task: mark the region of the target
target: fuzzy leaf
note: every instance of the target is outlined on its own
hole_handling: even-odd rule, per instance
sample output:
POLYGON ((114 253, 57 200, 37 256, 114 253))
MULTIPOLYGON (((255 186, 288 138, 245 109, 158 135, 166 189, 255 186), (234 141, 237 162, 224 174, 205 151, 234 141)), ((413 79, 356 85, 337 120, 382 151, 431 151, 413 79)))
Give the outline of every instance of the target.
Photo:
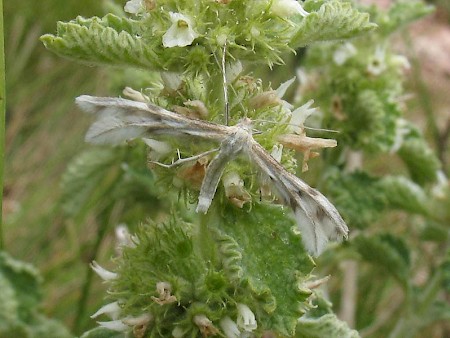
POLYGON ((357 331, 353 330, 348 327, 347 323, 338 319, 335 314, 328 314, 318 318, 301 318, 299 319, 295 337, 298 338, 321 338, 325 337, 330 338, 356 338, 360 337, 357 331))
MULTIPOLYGON (((291 48, 297 48, 302 47, 316 41, 323 41, 338 40, 353 37, 363 33, 371 31, 376 28, 376 24, 370 23, 368 14, 360 12, 352 7, 351 3, 345 3, 338 1, 330 1, 324 3, 317 12, 312 12, 299 23, 299 27, 291 42, 291 48)), ((305 9, 309 9, 308 3, 312 3, 314 1, 307 1, 305 4, 305 9)))
POLYGON ((66 328, 58 322, 47 318, 39 314, 39 303, 41 299, 40 287, 41 281, 41 277, 35 268, 29 264, 14 259, 4 252, 0 252, 0 338, 18 337, 49 338, 67 338, 71 336, 66 328))
POLYGON ((436 181, 437 177, 437 172, 440 168, 440 162, 433 151, 422 138, 416 137, 410 137, 404 141, 398 153, 407 166, 411 176, 414 181, 421 185, 436 181))
POLYGON ((242 278, 247 281, 250 288, 253 292, 261 297, 268 291, 273 298, 274 304, 268 304, 256 311, 258 323, 262 320, 261 327, 268 330, 272 330, 282 335, 290 336, 294 333, 298 317, 302 314, 299 308, 299 304, 305 301, 307 296, 299 292, 297 284, 297 277, 304 277, 308 275, 313 267, 313 263, 303 247, 300 236, 294 234, 292 227, 293 223, 289 216, 280 208, 267 205, 254 205, 251 211, 246 213, 241 211, 230 210, 225 213, 226 217, 224 228, 228 234, 232 234, 241 249, 244 274, 242 278))
POLYGON ((329 176, 327 180, 327 192, 331 195, 333 203, 342 214, 344 218, 349 224, 350 228, 356 227, 361 228, 367 227, 372 223, 379 218, 380 213, 387 207, 388 200, 384 191, 378 184, 378 180, 362 172, 358 172, 350 174, 341 173, 336 171, 334 174, 329 176))
POLYGON ((403 176, 389 176, 381 179, 379 183, 380 188, 383 190, 386 196, 390 207, 392 208, 404 210, 414 214, 428 214, 427 205, 427 196, 421 187, 403 176))
POLYGON ((93 192, 98 188, 107 176, 107 171, 114 167, 113 164, 117 162, 117 153, 114 149, 106 148, 94 148, 86 151, 77 156, 69 165, 62 178, 61 184, 63 192, 62 198, 64 210, 69 214, 76 214, 86 205, 92 196, 93 192))
POLYGON ((120 18, 111 14, 109 14, 102 18, 95 17, 88 19, 77 17, 76 19, 66 23, 62 22, 58 22, 56 35, 47 34, 42 36, 41 40, 48 49, 61 56, 93 64, 120 65, 142 67, 151 70, 161 70, 162 66, 161 62, 162 58, 156 54, 157 47, 162 48, 162 45, 154 40, 142 38, 141 23, 127 18, 120 18))
POLYGON ((388 234, 369 237, 359 236, 351 243, 364 260, 374 265, 384 269, 394 277, 399 282, 405 287, 408 283, 410 264, 410 257, 409 250, 405 243, 401 238, 388 234))
POLYGON ((29 318, 32 311, 39 303, 41 299, 40 286, 41 278, 37 270, 29 264, 14 259, 2 251, 0 254, 0 276, 7 279, 11 284, 13 286, 14 292, 17 298, 18 310, 17 308, 18 314, 21 320, 26 320, 29 318))

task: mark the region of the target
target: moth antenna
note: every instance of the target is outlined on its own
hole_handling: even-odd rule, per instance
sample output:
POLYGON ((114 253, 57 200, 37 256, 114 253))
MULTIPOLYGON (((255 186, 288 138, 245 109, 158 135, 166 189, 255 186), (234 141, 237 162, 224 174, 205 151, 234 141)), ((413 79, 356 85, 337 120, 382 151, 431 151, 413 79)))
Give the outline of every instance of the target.
POLYGON ((228 91, 228 87, 226 75, 226 46, 227 48, 226 41, 223 47, 221 64, 222 68, 223 84, 224 106, 225 105, 224 109, 225 113, 225 123, 228 127, 229 123, 229 110, 228 91))
MULTIPOLYGON (((318 131, 334 133, 340 133, 340 131, 328 129, 318 128, 303 126, 304 129, 318 131)), ((278 124, 279 122, 268 120, 260 119, 256 119, 253 121, 258 122, 263 122, 267 123, 278 124)), ((298 125, 289 123, 286 123, 286 125, 294 126, 298 127, 298 125)))

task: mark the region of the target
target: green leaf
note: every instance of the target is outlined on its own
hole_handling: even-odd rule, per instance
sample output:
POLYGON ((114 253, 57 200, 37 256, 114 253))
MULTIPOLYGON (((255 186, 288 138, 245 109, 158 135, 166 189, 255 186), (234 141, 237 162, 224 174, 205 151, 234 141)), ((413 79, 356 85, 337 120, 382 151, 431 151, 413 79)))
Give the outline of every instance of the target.
POLYGON ((113 331, 102 327, 98 327, 84 333, 80 338, 126 338, 127 336, 125 333, 113 331))
POLYGON ((357 172, 349 174, 333 171, 335 172, 327 177, 327 191, 332 198, 333 202, 344 218, 349 224, 350 228, 366 228, 380 217, 381 212, 383 212, 387 206, 388 200, 384 191, 378 184, 378 179, 370 176, 363 172, 357 172))
POLYGON ((94 148, 83 152, 76 157, 69 165, 62 178, 61 187, 62 185, 62 201, 64 210, 70 215, 77 214, 90 201, 95 190, 97 190, 104 180, 111 176, 111 170, 117 167, 117 160, 118 158, 116 149, 106 148, 94 148))
POLYGON ((4 252, 0 252, 0 338, 7 338, 11 337, 24 338, 67 338, 72 337, 67 329, 60 323, 54 320, 49 319, 39 313, 39 305, 41 298, 40 288, 41 278, 36 269, 29 264, 14 259, 4 252))
POLYGON ((363 236, 359 236, 354 239, 352 243, 358 253, 361 255, 362 259, 372 264, 385 270, 395 278, 400 283, 406 288, 408 284, 410 267, 410 256, 409 249, 404 241, 400 237, 396 237, 390 234, 384 234, 370 237, 363 236))
POLYGON ((433 12, 434 11, 434 7, 425 3, 424 1, 416 0, 403 0, 394 2, 387 13, 379 13, 378 12, 379 16, 374 18, 374 20, 379 26, 384 35, 388 35, 401 28, 433 12))
POLYGON ((325 338, 323 337, 332 338, 356 338, 360 337, 357 331, 353 330, 344 322, 340 320, 333 314, 328 314, 318 318, 303 318, 303 317, 298 320, 298 324, 295 337, 298 338, 325 338))
POLYGON ((252 292, 260 296, 267 296, 268 291, 273 300, 273 304, 268 303, 260 309, 255 309, 258 320, 258 325, 267 330, 272 330, 286 336, 292 336, 295 331, 297 320, 302 313, 299 309, 299 305, 310 295, 299 292, 298 285, 298 278, 308 276, 315 265, 303 247, 300 236, 293 231, 293 222, 285 211, 278 207, 255 204, 250 212, 232 209, 225 211, 225 223, 223 228, 227 233, 232 235, 241 248, 243 273, 242 279, 246 280, 252 292))
POLYGON ((421 185, 428 183, 435 182, 437 178, 437 172, 440 168, 440 162, 433 151, 421 137, 417 136, 413 136, 406 139, 403 143, 398 153, 407 166, 411 176, 414 181, 421 185))
POLYGON ((163 66, 160 60, 165 60, 156 54, 157 49, 162 49, 162 44, 156 39, 150 37, 142 38, 143 33, 149 34, 147 31, 143 31, 142 22, 135 21, 127 18, 122 18, 109 14, 102 18, 95 17, 88 19, 79 17, 67 23, 62 22, 58 22, 56 35, 48 34, 42 36, 41 40, 48 49, 61 56, 93 64, 119 65, 124 66, 142 67, 151 70, 162 70, 163 66))
MULTIPOLYGON (((299 27, 290 44, 292 48, 297 48, 305 46, 313 42, 320 41, 324 41, 337 40, 354 37, 361 34, 372 31, 377 27, 376 24, 369 22, 369 15, 366 13, 362 13, 352 7, 351 3, 336 1, 330 1, 324 3, 317 12, 312 12, 299 23, 299 27)), ((311 0, 305 3, 305 9, 309 10, 309 3, 315 2, 311 0)))
POLYGON ((16 260, 11 257, 5 252, 0 252, 0 276, 7 280, 13 288, 17 303, 17 312, 20 320, 27 321, 30 317, 33 311, 38 305, 41 299, 40 286, 41 278, 38 272, 34 267, 27 263, 16 260))
POLYGON ((381 179, 378 185, 383 189, 388 201, 390 207, 403 210, 415 214, 421 214, 428 215, 427 202, 428 196, 421 187, 403 176, 389 176, 381 179))

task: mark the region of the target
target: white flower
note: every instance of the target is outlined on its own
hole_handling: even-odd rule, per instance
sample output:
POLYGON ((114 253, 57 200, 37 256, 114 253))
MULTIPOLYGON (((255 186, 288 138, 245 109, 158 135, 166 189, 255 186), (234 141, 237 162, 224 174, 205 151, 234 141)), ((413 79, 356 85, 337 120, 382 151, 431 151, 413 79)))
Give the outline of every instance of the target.
POLYGON ((224 317, 224 318, 220 320, 220 326, 225 334, 226 338, 239 338, 240 336, 240 331, 236 323, 229 317, 224 317))
POLYGON ((148 138, 143 138, 144 143, 151 149, 148 155, 148 159, 152 161, 157 161, 162 157, 168 154, 172 151, 172 149, 171 145, 166 142, 148 138))
POLYGON ((225 196, 229 199, 231 203, 240 208, 242 208, 245 203, 251 201, 251 195, 245 190, 243 181, 237 172, 233 171, 224 175, 222 179, 225 190, 225 196))
POLYGON ((234 81, 243 70, 243 68, 242 63, 238 60, 239 61, 231 62, 226 64, 226 72, 225 70, 226 78, 227 82, 230 83, 234 81))
POLYGON ((219 331, 213 324, 210 319, 205 316, 206 315, 198 314, 200 315, 195 315, 193 319, 194 322, 198 327, 203 337, 213 336, 218 335, 219 331))
POLYGON ((174 72, 161 72, 161 78, 164 84, 164 87, 172 91, 177 91, 181 87, 183 80, 181 74, 174 72))
POLYGON ((168 48, 177 46, 182 47, 189 45, 191 45, 194 40, 199 35, 192 29, 192 23, 191 19, 187 16, 180 13, 169 12, 169 14, 172 22, 171 26, 163 36, 163 46, 168 48))
POLYGON ((174 328, 172 332, 172 336, 175 338, 181 338, 185 337, 186 331, 186 330, 181 328, 181 327, 178 326, 174 328))
POLYGON ((390 59, 393 65, 394 64, 395 66, 399 66, 405 70, 409 70, 411 67, 411 65, 408 59, 403 55, 399 55, 392 55, 390 59))
POLYGON ((254 313, 252 312, 248 306, 244 304, 238 303, 237 306, 238 313, 237 322, 238 327, 239 327, 246 331, 252 331, 256 329, 257 328, 257 324, 254 313))
POLYGON ((357 53, 357 51, 353 44, 347 42, 338 47, 335 51, 333 55, 333 59, 336 64, 339 65, 343 65, 346 61, 357 53))
POLYGON ((130 87, 125 87, 123 91, 122 90, 123 95, 135 101, 143 102, 145 103, 149 102, 149 97, 138 91, 137 91, 130 87))
POLYGON ((116 320, 118 319, 121 311, 121 309, 117 301, 112 303, 107 304, 100 308, 97 312, 90 316, 91 318, 95 318, 103 314, 104 314, 108 315, 111 319, 116 320))
POLYGON ((289 127, 292 132, 297 133, 302 133, 304 129, 304 124, 307 118, 311 116, 312 114, 316 112, 316 108, 311 108, 311 107, 314 102, 315 101, 311 99, 306 103, 294 110, 291 115, 290 121, 290 125, 289 127))
POLYGON ((274 145, 272 149, 271 155, 277 162, 281 162, 283 146, 284 145, 280 144, 278 145, 274 145))
POLYGON ((281 17, 289 17, 296 14, 300 14, 301 16, 305 17, 310 14, 304 10, 302 6, 298 1, 294 0, 273 0, 272 6, 271 7, 271 11, 275 14, 281 17))
POLYGON ((367 65, 367 70, 370 75, 377 76, 379 75, 386 70, 385 53, 385 49, 382 47, 378 46, 376 49, 374 54, 370 60, 368 67, 367 65))
POLYGON ((151 314, 147 313, 143 313, 143 314, 137 317, 133 317, 129 316, 122 319, 122 322, 127 325, 130 326, 136 326, 145 325, 149 323, 153 318, 151 314))
POLYGON ((120 320, 113 320, 115 321, 97 322, 100 326, 114 331, 123 332, 128 331, 130 328, 120 320))
POLYGON ((109 271, 100 266, 96 261, 93 261, 90 265, 93 270, 105 281, 107 281, 115 279, 118 277, 118 274, 109 271))
POLYGON ((276 105, 281 105, 285 113, 290 114, 290 110, 294 107, 289 103, 282 99, 290 85, 294 82, 296 78, 295 77, 283 83, 275 90, 266 91, 261 93, 250 99, 249 103, 253 109, 257 109, 262 107, 266 107, 276 105))
POLYGON ((124 7, 124 11, 131 14, 136 14, 140 12, 143 7, 143 0, 130 0, 129 2, 128 0, 124 7))

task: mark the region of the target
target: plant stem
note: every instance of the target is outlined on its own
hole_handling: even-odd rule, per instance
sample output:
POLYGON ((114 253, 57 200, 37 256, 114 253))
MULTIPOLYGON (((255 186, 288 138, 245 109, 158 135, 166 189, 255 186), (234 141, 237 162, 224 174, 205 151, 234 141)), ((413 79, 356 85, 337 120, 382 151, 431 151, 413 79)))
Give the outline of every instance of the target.
MULTIPOLYGON (((82 328, 82 324, 86 316, 86 309, 90 294, 90 291, 94 275, 94 273, 89 264, 86 269, 86 277, 82 289, 80 298, 78 302, 77 307, 76 316, 74 322, 74 332, 79 335, 82 328)), ((102 214, 99 218, 102 222, 97 232, 97 237, 94 246, 92 250, 91 261, 95 259, 97 255, 101 245, 109 227, 109 222, 104 221, 108 218, 104 216, 109 214, 111 210, 108 207, 102 214)))
POLYGON ((4 1, 0 0, 0 65, 0 250, 4 249, 2 208, 3 204, 3 178, 4 164, 5 142, 5 112, 6 106, 5 95, 6 97, 5 85, 6 81, 5 76, 5 65, 4 42, 3 13, 3 2, 4 1))

